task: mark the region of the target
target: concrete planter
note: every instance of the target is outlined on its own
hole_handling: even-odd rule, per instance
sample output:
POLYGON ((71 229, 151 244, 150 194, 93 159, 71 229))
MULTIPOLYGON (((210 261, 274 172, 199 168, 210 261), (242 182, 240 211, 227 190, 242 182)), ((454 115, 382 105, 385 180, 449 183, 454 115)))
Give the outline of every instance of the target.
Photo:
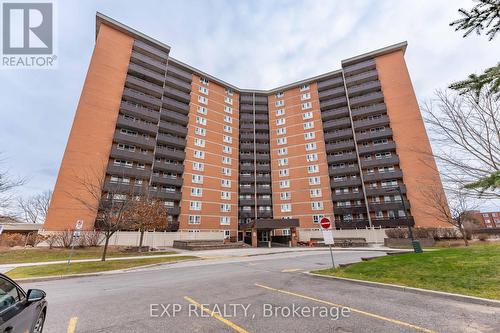
MULTIPOLYGON (((412 247, 411 241, 410 239, 402 238, 385 238, 384 241, 384 246, 389 247, 412 247)), ((430 247, 435 245, 435 240, 432 238, 423 238, 419 239, 420 242, 422 247, 430 247)))

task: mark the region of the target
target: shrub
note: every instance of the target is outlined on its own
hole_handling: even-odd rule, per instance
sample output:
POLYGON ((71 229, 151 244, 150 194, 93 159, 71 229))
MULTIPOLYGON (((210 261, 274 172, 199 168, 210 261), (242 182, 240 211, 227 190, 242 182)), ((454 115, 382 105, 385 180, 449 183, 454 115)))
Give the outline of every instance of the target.
POLYGON ((7 233, 9 234, 5 234, 1 235, 1 239, 0 243, 9 247, 20 246, 24 246, 24 238, 22 234, 16 233, 7 233))
POLYGON ((486 233, 479 233, 481 234, 477 234, 477 238, 481 241, 485 241, 490 238, 490 235, 486 233))
POLYGON ((73 231, 71 230, 65 230, 67 231, 58 232, 56 235, 56 239, 55 244, 60 247, 69 248, 71 247, 73 231))
POLYGON ((48 237, 40 234, 29 234, 27 237, 26 241, 26 245, 29 245, 33 247, 37 246, 40 243, 46 240, 47 238, 48 237))
POLYGON ((399 228, 395 228, 393 229, 387 229, 386 232, 387 237, 392 238, 402 239, 403 238, 408 238, 408 231, 405 229, 399 228))
POLYGON ((99 246, 102 241, 104 236, 102 232, 97 230, 95 230, 91 231, 85 232, 83 236, 84 236, 85 240, 87 246, 91 247, 95 247, 99 246))

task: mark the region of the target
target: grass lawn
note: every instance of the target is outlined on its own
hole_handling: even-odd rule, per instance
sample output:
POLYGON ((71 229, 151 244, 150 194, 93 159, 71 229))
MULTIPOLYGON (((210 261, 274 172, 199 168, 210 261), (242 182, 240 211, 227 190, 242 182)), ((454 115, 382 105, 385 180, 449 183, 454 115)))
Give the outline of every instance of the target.
POLYGON ((6 273, 6 275, 13 279, 38 277, 47 276, 55 276, 76 274, 97 272, 113 270, 123 269, 145 265, 170 262, 198 258, 194 256, 171 256, 173 257, 150 258, 145 258, 129 260, 121 260, 90 262, 71 263, 70 265, 66 264, 53 264, 36 266, 18 267, 6 273))
POLYGON ((436 250, 420 254, 410 253, 383 257, 364 262, 354 264, 344 268, 320 270, 313 273, 380 282, 462 294, 500 300, 500 242, 487 244, 479 244, 466 248, 452 248, 436 250))
MULTIPOLYGON (((41 262, 46 262, 63 260, 67 260, 71 249, 55 248, 51 249, 45 248, 27 248, 29 249, 9 250, 10 249, 0 250, 0 264, 20 263, 41 262)), ((107 257, 119 257, 142 256, 166 254, 174 254, 175 252, 124 252, 122 247, 113 247, 109 246, 107 257)), ((72 259, 96 259, 101 257, 102 251, 102 247, 93 247, 91 248, 82 248, 84 249, 75 248, 72 259)))

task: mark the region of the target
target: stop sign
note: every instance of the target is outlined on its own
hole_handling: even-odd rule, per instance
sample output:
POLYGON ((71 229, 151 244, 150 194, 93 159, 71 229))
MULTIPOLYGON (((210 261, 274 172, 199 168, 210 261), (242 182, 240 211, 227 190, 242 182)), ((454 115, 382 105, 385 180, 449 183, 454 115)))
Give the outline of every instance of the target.
POLYGON ((323 229, 329 229, 331 225, 330 219, 326 217, 324 217, 320 220, 320 224, 323 229))

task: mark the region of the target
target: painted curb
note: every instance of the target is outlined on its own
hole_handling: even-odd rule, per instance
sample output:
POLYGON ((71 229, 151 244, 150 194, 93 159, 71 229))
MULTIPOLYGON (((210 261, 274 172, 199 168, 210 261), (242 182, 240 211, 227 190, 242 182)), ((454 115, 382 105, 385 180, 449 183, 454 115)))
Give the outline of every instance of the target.
POLYGON ((340 277, 330 276, 313 273, 309 271, 302 273, 315 277, 327 279, 331 279, 343 282, 352 283, 366 286, 382 288, 423 295, 432 296, 464 302, 473 303, 475 304, 491 306, 500 308, 500 301, 472 296, 431 290, 419 288, 376 282, 361 280, 340 277))

